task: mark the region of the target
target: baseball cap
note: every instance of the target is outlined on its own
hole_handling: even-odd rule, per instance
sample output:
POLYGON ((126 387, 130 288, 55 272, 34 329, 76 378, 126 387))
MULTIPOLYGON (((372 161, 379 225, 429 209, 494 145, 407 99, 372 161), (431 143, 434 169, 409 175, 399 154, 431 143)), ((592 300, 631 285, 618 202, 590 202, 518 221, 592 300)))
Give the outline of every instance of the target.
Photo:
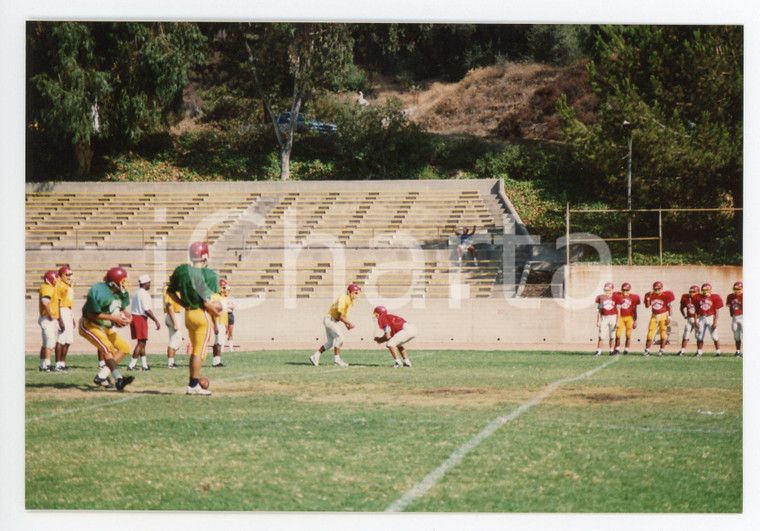
POLYGON ((138 282, 140 285, 145 284, 151 281, 150 276, 146 274, 144 274, 138 278, 138 282))

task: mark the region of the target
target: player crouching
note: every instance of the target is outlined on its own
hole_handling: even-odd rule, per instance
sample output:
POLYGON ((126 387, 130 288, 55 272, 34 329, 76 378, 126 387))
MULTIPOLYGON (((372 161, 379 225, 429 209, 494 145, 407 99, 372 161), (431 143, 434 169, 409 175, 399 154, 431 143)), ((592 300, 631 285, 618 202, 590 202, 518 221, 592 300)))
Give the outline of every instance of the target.
POLYGON ((102 283, 94 284, 90 289, 83 309, 78 333, 97 348, 105 363, 93 380, 95 384, 108 388, 114 387, 108 375, 112 374, 116 381, 116 389, 121 391, 134 380, 134 376, 123 376, 119 373, 118 364, 124 356, 130 353, 130 344, 114 331, 113 326, 122 327, 129 324, 131 316, 125 309, 129 307, 130 299, 127 289, 127 273, 122 267, 114 267, 108 271, 102 283))
POLYGON ((348 366, 348 363, 343 360, 340 355, 340 350, 344 341, 342 331, 338 323, 343 323, 348 331, 355 327, 347 318, 348 312, 358 298, 361 292, 361 288, 355 284, 350 284, 347 288, 346 292, 340 295, 333 304, 323 319, 327 338, 326 342, 308 358, 314 367, 319 365, 320 355, 331 348, 334 348, 334 364, 340 366, 348 366))
POLYGON ((413 367, 409 359, 404 345, 416 337, 417 331, 416 326, 406 321, 402 318, 388 313, 386 308, 382 306, 377 306, 374 310, 373 315, 376 320, 379 328, 384 332, 384 336, 379 336, 374 338, 378 345, 387 342, 386 345, 395 361, 393 368, 406 367, 413 367), (399 359, 399 353, 403 361, 399 359))

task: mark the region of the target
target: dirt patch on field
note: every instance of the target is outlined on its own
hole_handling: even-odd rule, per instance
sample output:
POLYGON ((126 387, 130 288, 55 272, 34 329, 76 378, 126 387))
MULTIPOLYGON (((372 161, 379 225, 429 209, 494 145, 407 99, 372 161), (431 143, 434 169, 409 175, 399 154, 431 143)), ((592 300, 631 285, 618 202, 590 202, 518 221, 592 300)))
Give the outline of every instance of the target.
POLYGON ((656 404, 666 404, 683 407, 722 407, 741 408, 742 402, 742 395, 741 391, 713 388, 694 389, 684 388, 675 388, 659 390, 653 390, 619 387, 573 387, 571 388, 560 388, 545 399, 545 403, 573 406, 581 406, 591 404, 606 404, 618 402, 630 402, 656 404))

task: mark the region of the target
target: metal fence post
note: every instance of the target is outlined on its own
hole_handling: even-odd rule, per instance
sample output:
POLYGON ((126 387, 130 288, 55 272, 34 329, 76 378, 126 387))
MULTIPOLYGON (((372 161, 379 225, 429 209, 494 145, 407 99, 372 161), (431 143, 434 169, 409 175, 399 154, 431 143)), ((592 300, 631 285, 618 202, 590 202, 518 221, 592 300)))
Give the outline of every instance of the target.
POLYGON ((663 256, 662 233, 662 210, 660 207, 658 210, 658 230, 659 252, 659 261, 661 267, 663 264, 663 256))

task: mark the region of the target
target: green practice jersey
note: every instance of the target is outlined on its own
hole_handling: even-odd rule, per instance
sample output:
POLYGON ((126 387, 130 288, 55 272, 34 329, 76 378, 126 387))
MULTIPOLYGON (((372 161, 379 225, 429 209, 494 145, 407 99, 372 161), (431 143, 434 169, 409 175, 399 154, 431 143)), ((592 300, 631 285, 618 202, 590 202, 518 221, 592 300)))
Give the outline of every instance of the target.
MULTIPOLYGON (((97 314, 101 313, 112 314, 128 308, 130 303, 130 295, 126 292, 119 292, 113 293, 108 285, 104 283, 94 284, 90 289, 87 295, 87 298, 82 310, 82 315, 86 318, 90 313, 97 314)), ((96 320, 95 322, 100 325, 106 327, 113 327, 113 322, 109 320, 96 320)))
POLYGON ((172 274, 169 283, 168 291, 178 295, 182 305, 186 308, 191 309, 201 308, 204 301, 208 301, 213 294, 219 292, 219 278, 216 273, 207 268, 197 268, 188 264, 184 264, 177 267, 172 274))

